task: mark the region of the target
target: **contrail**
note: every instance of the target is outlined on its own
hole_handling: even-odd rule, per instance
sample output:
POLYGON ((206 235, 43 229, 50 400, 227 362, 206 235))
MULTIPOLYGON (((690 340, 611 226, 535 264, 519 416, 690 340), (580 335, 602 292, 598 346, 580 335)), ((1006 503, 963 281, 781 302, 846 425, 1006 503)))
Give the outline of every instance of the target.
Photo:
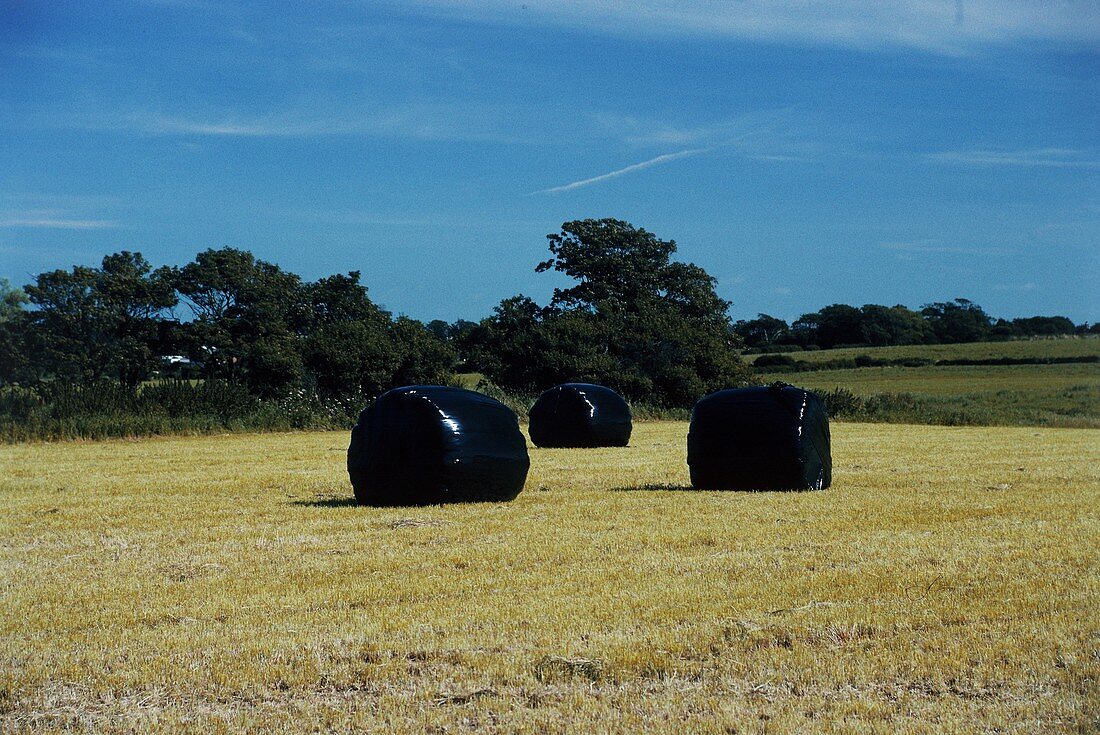
POLYGON ((622 175, 673 160, 711 151, 714 147, 708 148, 698 148, 688 149, 677 152, 665 154, 600 175, 594 177, 576 181, 566 184, 537 191, 531 194, 548 194, 571 190, 606 180, 618 177, 622 175))

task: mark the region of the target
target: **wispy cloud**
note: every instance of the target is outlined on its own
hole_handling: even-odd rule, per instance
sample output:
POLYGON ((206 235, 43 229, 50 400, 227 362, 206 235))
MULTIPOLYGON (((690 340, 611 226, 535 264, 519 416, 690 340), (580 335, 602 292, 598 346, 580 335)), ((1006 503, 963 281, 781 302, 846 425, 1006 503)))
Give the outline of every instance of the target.
POLYGON ((0 219, 0 227, 7 228, 40 228, 55 229, 88 230, 113 229, 121 227, 120 223, 110 220, 57 219, 53 218, 12 218, 10 219, 0 219))
POLYGON ((779 138, 787 136, 799 123, 800 114, 796 107, 754 110, 726 119, 691 125, 665 119, 654 119, 603 111, 588 116, 600 130, 628 144, 642 146, 660 145, 665 146, 679 146, 715 144, 721 141, 741 141, 767 132, 769 143, 775 143, 779 138))
MULTIPOLYGON (((0 228, 11 229, 48 229, 91 230, 114 229, 121 227, 119 221, 89 216, 91 211, 81 211, 83 206, 75 209, 37 208, 28 208, 0 210, 0 228)), ((10 200, 19 197, 7 195, 2 198, 10 200)))
POLYGON ((672 153, 663 154, 604 174, 533 192, 533 194, 549 194, 572 190, 622 176, 626 174, 652 167, 661 164, 711 151, 714 147, 687 149, 672 153))
POLYGON ((811 160, 810 158, 803 156, 780 154, 751 154, 747 156, 753 160, 775 162, 805 162, 811 160))
POLYGON ((206 121, 157 115, 141 115, 132 116, 128 121, 122 121, 117 127, 128 128, 144 133, 156 135, 186 135, 209 136, 250 137, 284 137, 297 136, 310 131, 306 126, 289 124, 285 122, 263 121, 242 122, 230 120, 218 120, 206 121))
POLYGON ((885 242, 880 244, 880 248, 902 254, 949 254, 998 255, 1004 253, 1004 248, 945 244, 936 239, 924 239, 916 241, 900 242, 885 242))
POLYGON ((476 105, 445 102, 424 102, 385 106, 382 110, 377 108, 318 106, 308 109, 299 107, 262 113, 244 114, 228 111, 208 110, 180 113, 168 113, 157 111, 105 111, 63 116, 44 121, 61 127, 89 130, 129 132, 152 136, 173 136, 255 138, 298 138, 336 136, 355 136, 431 140, 468 141, 507 140, 507 135, 501 126, 501 120, 508 118, 499 110, 476 105))
POLYGON ((957 0, 953 2, 930 2, 926 0, 880 0, 871 4, 862 0, 833 0, 827 3, 807 3, 803 0, 740 0, 734 3, 711 0, 678 0, 674 2, 639 2, 635 0, 542 0, 523 4, 510 0, 482 0, 476 4, 457 0, 418 0, 416 5, 431 12, 469 19, 525 25, 558 25, 611 34, 700 35, 743 38, 753 40, 823 44, 876 49, 883 46, 910 47, 946 54, 965 53, 976 45, 1041 40, 1092 44, 1100 39, 1100 3, 1069 0, 1036 0, 1007 3, 996 0, 957 0))
POLYGON ((600 111, 589 116, 597 128, 627 143, 635 145, 664 145, 668 146, 689 144, 713 137, 736 124, 735 122, 703 126, 683 127, 668 121, 645 119, 631 115, 623 115, 605 111, 600 111))
POLYGON ((926 158, 937 162, 966 165, 1028 167, 1087 168, 1100 168, 1100 159, 1090 156, 1084 151, 1074 149, 1052 148, 1037 148, 1011 151, 995 150, 978 150, 946 151, 927 154, 926 158))

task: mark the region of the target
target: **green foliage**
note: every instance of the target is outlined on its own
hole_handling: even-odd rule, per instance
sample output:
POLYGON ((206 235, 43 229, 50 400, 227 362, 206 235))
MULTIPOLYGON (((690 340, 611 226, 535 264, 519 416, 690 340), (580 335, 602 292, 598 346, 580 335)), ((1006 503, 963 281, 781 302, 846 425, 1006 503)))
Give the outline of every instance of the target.
POLYGON ((174 417, 187 417, 199 415, 216 416, 225 421, 251 414, 258 410, 260 401, 248 392, 243 385, 214 380, 193 382, 187 381, 166 381, 144 386, 138 394, 141 409, 151 413, 161 413, 174 417))
MULTIPOLYGON (((648 416, 680 415, 706 392, 756 381, 737 353, 746 341, 758 352, 800 351, 799 358, 762 356, 756 363, 756 372, 928 365, 1010 365, 1095 359, 1062 350, 1055 354, 937 353, 935 358, 907 353, 815 352, 822 345, 905 345, 976 338, 1013 339, 1022 334, 1095 333, 1096 325, 1075 325, 1063 316, 992 321, 978 305, 964 299, 926 305, 920 313, 902 307, 830 305, 791 324, 766 314, 732 325, 713 278, 696 265, 673 261, 677 245, 615 218, 566 222, 559 232, 547 236, 551 257, 536 266, 536 272, 556 271, 573 280, 543 307, 521 294, 504 300, 481 322, 436 320, 426 325, 403 316, 396 318, 372 302, 357 270, 309 282, 236 248, 208 249, 183 267, 154 269, 139 253, 121 252, 106 256, 98 267, 81 266, 39 274, 23 291, 0 278, 0 431, 7 437, 107 436, 168 431, 212 431, 236 427, 291 428, 345 423, 380 392, 404 384, 451 384, 456 370, 480 373, 523 414, 529 397, 560 381, 589 381, 611 386, 648 416), (196 384, 148 381, 169 375, 204 378, 196 384), (194 319, 178 321, 171 309, 183 298, 194 319), (160 360, 183 353, 190 361, 160 360)), ((873 402, 865 395, 861 416, 900 415, 916 410, 894 400, 873 402)))
POLYGON ((251 391, 258 396, 269 397, 284 395, 293 387, 299 385, 304 375, 304 368, 301 352, 301 342, 298 336, 288 331, 277 330, 272 333, 252 335, 247 340, 243 358, 246 371, 245 378, 251 391))
POLYGON ((734 330, 747 346, 754 347, 775 343, 788 334, 790 328, 786 321, 761 312, 754 320, 740 320, 734 324, 734 330))
POLYGON ((803 315, 792 324, 792 332, 801 344, 816 344, 822 347, 829 347, 839 344, 859 344, 863 339, 861 328, 862 316, 860 310, 852 306, 841 304, 835 304, 823 308, 818 312, 803 315))
MULTIPOLYGON (((1019 318, 1011 320, 1011 331, 1013 336, 1023 335, 1036 336, 1049 336, 1073 334, 1077 328, 1071 320, 1063 316, 1046 317, 1041 315, 1036 317, 1019 318)), ((997 327, 1001 326, 1005 320, 998 320, 997 327)))
POLYGON ((190 356, 204 364, 206 378, 244 381, 256 395, 273 396, 285 393, 299 380, 304 370, 295 332, 308 316, 308 294, 299 277, 254 257, 251 253, 232 248, 209 249, 198 254, 194 261, 172 272, 172 284, 192 310, 195 320, 185 326, 185 338, 190 356))
POLYGON ((869 304, 860 308, 859 329, 860 341, 873 346, 923 344, 934 342, 934 329, 920 314, 900 305, 891 307, 869 304))
POLYGON ((43 354, 40 336, 33 330, 33 320, 29 313, 20 310, 9 313, 4 320, 0 321, 0 388, 11 383, 34 382, 42 365, 41 357, 43 354))
POLYGON ((437 337, 418 321, 402 316, 395 320, 391 329, 394 353, 397 357, 397 366, 389 381, 391 387, 418 384, 445 384, 452 379, 455 362, 455 355, 452 349, 437 337))
POLYGON ((856 416, 862 411, 864 404, 864 399, 843 387, 825 391, 816 391, 825 404, 827 414, 831 418, 856 416))
POLYGON ((951 302, 939 302, 925 305, 921 312, 934 332, 937 341, 945 343, 978 342, 989 338, 992 333, 992 320, 980 306, 966 299, 958 298, 951 302))
POLYGON ((154 270, 141 254, 125 251, 104 257, 101 268, 74 266, 71 271, 57 270, 41 274, 26 289, 29 300, 38 308, 28 314, 21 347, 36 364, 38 372, 84 383, 112 378, 132 388, 148 377, 156 366, 155 348, 159 332, 158 324, 165 311, 178 303, 166 269, 154 270))
POLYGON ((1079 385, 1066 388, 1028 391, 1014 390, 970 393, 946 396, 919 394, 907 392, 886 392, 860 396, 843 387, 816 391, 824 399, 829 417, 864 422, 925 424, 955 426, 982 426, 1015 425, 1089 428, 1100 428, 1100 417, 1095 410, 1100 401, 1100 386, 1079 385))
POLYGON ((976 304, 963 298, 948 302, 928 304, 919 312, 897 305, 890 307, 868 303, 858 308, 838 303, 803 315, 788 328, 785 322, 762 313, 756 319, 736 322, 735 329, 755 351, 768 352, 795 345, 811 349, 847 346, 887 346, 966 343, 988 339, 1003 340, 1034 336, 1070 335, 1089 331, 1087 324, 1077 328, 1067 317, 1033 317, 994 321, 976 304))
POLYGON ((384 328, 362 321, 347 321, 324 325, 306 339, 305 354, 306 365, 315 378, 318 390, 329 396, 339 396, 351 391, 358 391, 373 396, 377 395, 389 385, 397 364, 394 346, 384 328))
POLYGON ((528 417, 528 410, 538 396, 527 394, 518 394, 504 390, 494 383, 485 379, 481 379, 476 384, 473 389, 497 400, 507 406, 517 414, 521 421, 526 421, 528 417))
POLYGON ((11 286, 10 281, 6 278, 0 278, 0 325, 8 321, 23 312, 23 308, 25 304, 29 303, 29 298, 23 289, 11 286))
POLYGON ((275 400, 262 400, 251 394, 244 384, 214 380, 201 382, 171 381, 147 385, 136 391, 111 380, 88 384, 53 383, 43 384, 34 390, 15 388, 0 391, 0 441, 84 439, 182 433, 202 433, 247 430, 333 429, 350 427, 368 398, 359 396, 343 401, 335 401, 299 390, 275 400))
POLYGON ((389 314, 373 303, 368 296, 367 288, 360 283, 361 273, 357 271, 351 271, 347 275, 339 274, 323 278, 307 286, 307 291, 310 309, 308 321, 310 327, 307 332, 328 324, 348 322, 360 322, 381 327, 389 322, 389 314))
POLYGON ((900 305, 889 307, 872 304, 867 304, 859 308, 842 304, 834 304, 815 312, 804 314, 793 323, 789 335, 780 338, 793 340, 802 345, 829 348, 841 345, 868 345, 873 346, 922 344, 938 341, 932 327, 921 314, 900 305))
POLYGON ((773 353, 769 354, 764 354, 759 357, 752 363, 754 368, 758 371, 777 369, 785 371, 794 371, 798 369, 799 362, 785 353, 773 353))
POLYGON ((565 222, 560 233, 547 235, 552 258, 538 265, 536 272, 558 271, 578 281, 574 287, 556 290, 549 306, 543 308, 523 295, 504 300, 489 318, 467 332, 459 344, 470 369, 479 370, 508 390, 532 393, 564 381, 585 380, 610 386, 629 398, 648 401, 661 406, 688 406, 706 392, 745 383, 750 375, 736 354, 740 344, 726 313, 729 303, 716 296, 714 279, 695 265, 670 261, 676 245, 623 221, 606 219, 565 222))
POLYGON ((555 288, 551 305, 560 308, 594 309, 598 303, 608 308, 626 308, 667 288, 662 278, 670 267, 670 257, 676 250, 675 241, 662 241, 646 231, 622 221, 610 219, 564 222, 560 233, 546 235, 553 257, 536 265, 536 272, 555 270, 577 281, 577 285, 566 289, 555 288))
POLYGON ((456 358, 451 348, 434 331, 407 317, 392 318, 368 298, 366 288, 359 284, 359 272, 353 272, 345 276, 339 275, 324 279, 310 286, 312 308, 309 333, 305 339, 305 364, 322 396, 339 398, 355 395, 375 396, 389 388, 411 384, 442 384, 451 378, 456 358))

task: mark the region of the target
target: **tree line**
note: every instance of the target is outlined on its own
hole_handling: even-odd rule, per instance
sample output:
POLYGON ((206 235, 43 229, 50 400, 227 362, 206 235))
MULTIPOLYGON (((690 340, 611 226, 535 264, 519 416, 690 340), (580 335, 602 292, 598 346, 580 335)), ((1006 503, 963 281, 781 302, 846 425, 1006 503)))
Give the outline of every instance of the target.
POLYGON ((183 356, 194 377, 240 385, 259 398, 276 398, 297 390, 324 398, 371 397, 394 385, 451 382, 456 371, 478 372, 508 392, 530 393, 570 379, 605 383, 633 400, 666 407, 688 406, 706 392, 751 381, 751 371, 738 357, 742 349, 963 341, 1082 331, 1065 317, 1036 317, 1026 320, 994 320, 966 299, 928 305, 918 312, 902 307, 832 305, 788 324, 767 314, 734 323, 728 315, 730 303, 716 295, 716 280, 698 266, 673 260, 677 245, 621 220, 589 220, 565 222, 559 232, 547 236, 551 258, 535 266, 537 272, 556 271, 572 279, 572 287, 557 289, 545 306, 522 294, 506 298, 481 321, 422 322, 388 312, 371 300, 358 270, 309 281, 237 248, 207 249, 180 267, 154 267, 140 253, 124 251, 106 256, 99 267, 80 266, 40 274, 21 289, 0 284, 0 385, 97 384, 106 380, 133 391, 170 369, 166 356, 183 356))
POLYGON ((842 304, 833 304, 815 312, 804 314, 791 323, 767 314, 760 314, 754 319, 737 321, 733 329, 751 351, 781 351, 785 349, 822 349, 846 347, 941 344, 1005 340, 1046 336, 1100 333, 1100 324, 1076 325, 1065 316, 1036 316, 1009 320, 991 317, 977 304, 965 298, 958 298, 951 301, 925 304, 920 310, 912 310, 902 305, 888 306, 869 304, 859 307, 842 304))

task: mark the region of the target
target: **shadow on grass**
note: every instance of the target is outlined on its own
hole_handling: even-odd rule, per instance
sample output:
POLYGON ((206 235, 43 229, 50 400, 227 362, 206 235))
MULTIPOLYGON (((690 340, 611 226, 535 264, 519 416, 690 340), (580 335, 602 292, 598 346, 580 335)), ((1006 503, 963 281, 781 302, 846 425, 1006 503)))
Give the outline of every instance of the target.
POLYGON ((677 492, 686 491, 697 491, 697 489, 689 485, 662 483, 652 483, 643 485, 625 486, 611 488, 611 492, 631 492, 662 491, 673 491, 677 492))
POLYGON ((812 488, 769 489, 765 488, 757 489, 737 489, 696 487, 689 485, 661 483, 634 485, 611 488, 611 492, 695 492, 702 493, 713 492, 751 494, 772 492, 787 493, 793 493, 814 492, 812 488))
POLYGON ((328 508, 356 507, 357 503, 354 497, 319 497, 309 500, 293 500, 290 504, 298 506, 328 508))

